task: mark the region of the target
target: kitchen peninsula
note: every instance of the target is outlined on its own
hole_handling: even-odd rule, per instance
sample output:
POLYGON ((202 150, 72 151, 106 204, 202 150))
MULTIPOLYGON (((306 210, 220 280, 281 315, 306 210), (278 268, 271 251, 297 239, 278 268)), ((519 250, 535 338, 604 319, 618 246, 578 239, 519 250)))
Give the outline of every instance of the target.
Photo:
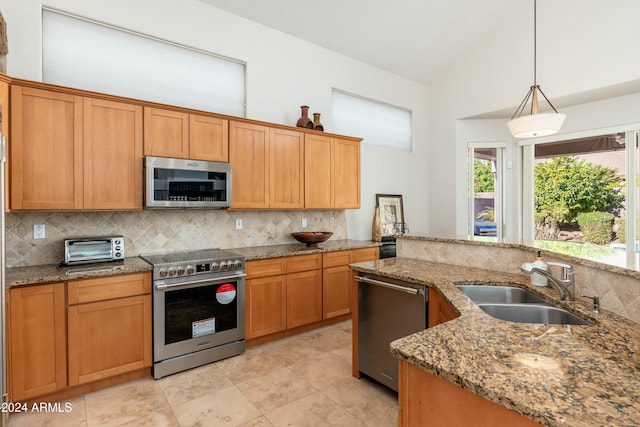
MULTIPOLYGON (((640 334, 637 323, 608 310, 596 315, 590 311, 592 305, 586 300, 558 303, 558 292, 551 288, 532 288, 526 275, 517 273, 522 262, 529 260, 534 250, 520 245, 477 243, 420 236, 406 236, 397 240, 400 257, 351 265, 357 271, 429 286, 434 289, 460 313, 459 317, 440 325, 392 342, 391 351, 401 362, 400 387, 400 425, 410 425, 409 417, 420 415, 412 405, 425 404, 437 394, 415 393, 415 383, 405 383, 421 374, 448 382, 462 393, 472 394, 521 415, 527 426, 529 420, 546 425, 594 426, 599 425, 636 425, 640 423, 640 412, 636 403, 640 398, 640 334), (505 322, 489 316, 455 286, 461 283, 473 284, 510 285, 532 290, 550 302, 576 314, 593 324, 587 326, 547 325, 505 322), (502 262, 502 271, 496 268, 479 268, 467 265, 482 257, 468 258, 469 252, 493 250, 493 259, 502 262), (428 260, 429 256, 449 257, 448 262, 428 260)), ((447 406, 436 408, 438 416, 461 415, 472 414, 476 423, 480 419, 475 412, 458 407, 449 400, 447 406)), ((586 273, 582 265, 577 267, 577 287, 582 290, 580 280, 586 273)), ((631 271, 627 273, 633 281, 636 273, 631 271)))

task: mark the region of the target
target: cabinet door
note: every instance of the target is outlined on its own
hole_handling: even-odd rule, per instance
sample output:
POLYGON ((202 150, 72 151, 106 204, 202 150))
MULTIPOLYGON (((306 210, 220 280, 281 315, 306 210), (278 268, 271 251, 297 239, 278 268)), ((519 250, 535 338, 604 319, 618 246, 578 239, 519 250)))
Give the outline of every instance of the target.
POLYGON ((268 127, 233 121, 229 123, 229 158, 232 165, 233 193, 232 208, 269 208, 269 185, 270 181, 269 158, 270 136, 268 127))
POLYGON ((191 159, 224 162, 228 162, 229 158, 228 153, 228 120, 205 116, 191 114, 189 120, 189 156, 191 159))
POLYGON ((66 387, 67 383, 67 360, 65 334, 65 300, 64 283, 11 289, 9 299, 9 323, 8 332, 10 397, 11 401, 16 402, 57 391, 66 387))
POLYGON ((144 155, 189 159, 189 114, 181 112, 156 108, 144 107, 144 155))
POLYGON ((287 275, 287 297, 286 301, 287 309, 286 323, 287 329, 293 328, 322 320, 322 270, 312 270, 287 275))
POLYGON ((11 148, 10 153, 11 175, 11 210, 62 210, 83 209, 83 175, 82 164, 83 158, 82 97, 44 90, 16 86, 12 86, 11 97, 11 148))
MULTIPOLYGON (((0 110, 2 121, 1 131, 2 135, 6 135, 8 145, 9 141, 9 123, 10 115, 9 96, 10 86, 8 81, 1 80, 0 83, 0 110)), ((10 206, 9 191, 9 170, 10 166, 7 162, 5 170, 5 186, 4 190, 5 206, 6 211, 8 211, 10 206)), ((6 147, 6 152, 9 153, 9 147, 6 147)))
POLYGON ((312 209, 330 209, 334 207, 333 164, 333 153, 334 149, 333 138, 324 136, 307 134, 305 138, 305 208, 312 209))
POLYGON ((339 139, 335 139, 334 166, 333 174, 334 178, 334 207, 337 209, 360 209, 360 141, 355 141, 339 139))
POLYGON ((127 210, 142 209, 143 195, 143 122, 142 107, 131 104, 84 98, 84 209, 97 210, 127 210))
POLYGON ((152 362, 151 317, 151 295, 138 296, 77 305, 68 307, 68 343, 69 365, 69 384, 72 386, 102 379, 151 366, 152 362))
POLYGON ((352 250, 350 255, 351 255, 350 263, 355 263, 376 260, 379 258, 379 247, 371 247, 369 248, 365 248, 352 250))
POLYGON ((269 152, 270 168, 269 207, 280 209, 299 209, 304 207, 304 134, 300 132, 277 129, 270 129, 270 148, 269 152))
POLYGON ((247 279, 245 286, 245 333, 246 339, 254 338, 282 331, 287 328, 286 313, 286 276, 282 275, 267 277, 255 279, 247 279))
POLYGON ((351 312, 350 303, 350 289, 351 271, 347 265, 327 268, 323 269, 323 319, 326 319, 350 313, 351 312))

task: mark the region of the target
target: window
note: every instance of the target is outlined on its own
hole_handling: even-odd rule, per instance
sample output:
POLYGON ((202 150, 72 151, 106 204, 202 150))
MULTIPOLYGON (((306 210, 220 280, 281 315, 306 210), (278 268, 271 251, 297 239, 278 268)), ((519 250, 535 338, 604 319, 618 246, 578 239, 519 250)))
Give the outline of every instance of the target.
POLYGON ((469 209, 469 235, 476 239, 487 239, 499 242, 503 236, 504 212, 504 170, 503 163, 505 144, 501 143, 469 143, 469 209))
POLYGON ((364 144, 375 145, 407 151, 411 151, 412 145, 412 118, 409 110, 339 91, 334 89, 332 93, 332 115, 333 129, 335 133, 360 137, 364 138, 364 144))
POLYGON ((245 63, 214 55, 210 53, 171 43, 93 21, 72 16, 48 9, 43 9, 43 81, 50 83, 179 106, 245 117, 245 63))
POLYGON ((523 146, 523 155, 530 167, 524 169, 523 182, 524 200, 522 216, 529 219, 523 222, 523 238, 539 248, 606 263, 638 269, 638 214, 640 207, 638 202, 640 159, 638 148, 638 132, 634 130, 616 129, 605 129, 574 138, 523 146))

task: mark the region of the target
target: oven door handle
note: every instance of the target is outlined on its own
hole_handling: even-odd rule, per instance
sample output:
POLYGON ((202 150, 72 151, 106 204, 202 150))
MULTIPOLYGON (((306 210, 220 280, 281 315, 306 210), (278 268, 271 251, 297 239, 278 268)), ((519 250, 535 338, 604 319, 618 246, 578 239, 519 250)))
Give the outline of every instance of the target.
POLYGON ((188 286, 195 284, 204 283, 212 283, 216 282, 242 278, 247 276, 244 274, 239 274, 237 275, 233 275, 229 276, 212 278, 196 281, 192 281, 180 283, 172 284, 163 284, 165 283, 155 285, 155 289, 162 290, 169 288, 188 286))

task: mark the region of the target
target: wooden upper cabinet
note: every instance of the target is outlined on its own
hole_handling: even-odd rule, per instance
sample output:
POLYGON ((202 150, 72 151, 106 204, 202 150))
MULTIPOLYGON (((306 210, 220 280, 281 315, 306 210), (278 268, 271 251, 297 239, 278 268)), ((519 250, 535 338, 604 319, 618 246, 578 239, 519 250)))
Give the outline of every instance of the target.
POLYGON ((229 125, 229 160, 232 165, 233 199, 232 208, 269 208, 270 165, 269 151, 270 147, 270 133, 268 127, 241 122, 231 121, 229 125))
POLYGON ((10 150, 11 184, 11 210, 62 210, 83 209, 83 120, 83 97, 51 91, 13 85, 11 89, 11 145, 10 150))
POLYGON ((356 140, 350 140, 319 135, 306 134, 305 139, 305 208, 339 209, 360 208, 360 142, 356 140))
POLYGON ((270 148, 269 152, 270 166, 269 207, 276 209, 300 209, 304 207, 304 133, 273 128, 270 131, 270 148))
POLYGON ((307 134, 305 137, 305 159, 304 163, 305 171, 305 208, 330 208, 334 207, 334 180, 332 179, 334 163, 332 160, 334 155, 334 140, 330 137, 318 135, 307 134))
MULTIPOLYGON (((2 121, 1 133, 7 138, 7 143, 8 143, 10 111, 9 98, 10 85, 8 81, 0 80, 0 110, 2 121)), ((5 173, 5 186, 4 190, 5 204, 5 209, 8 210, 10 205, 9 193, 9 165, 6 166, 5 173)), ((8 147, 6 150, 8 154, 8 147)))
POLYGON ((228 143, 229 139, 228 128, 228 120, 205 116, 191 114, 189 118, 189 156, 191 159, 211 161, 229 162, 228 143))
POLYGON ((143 193, 143 144, 142 107, 137 105, 94 99, 84 98, 84 209, 99 210, 142 209, 143 193))
POLYGON ((228 162, 228 120, 210 116, 193 114, 177 111, 158 108, 144 107, 144 155, 163 157, 228 162))
POLYGON ((151 156, 179 158, 189 159, 189 114, 182 112, 157 108, 144 107, 144 155, 151 156))
POLYGON ((336 138, 335 144, 333 174, 334 180, 334 207, 338 209, 356 209, 360 208, 360 142, 351 140, 336 138))

